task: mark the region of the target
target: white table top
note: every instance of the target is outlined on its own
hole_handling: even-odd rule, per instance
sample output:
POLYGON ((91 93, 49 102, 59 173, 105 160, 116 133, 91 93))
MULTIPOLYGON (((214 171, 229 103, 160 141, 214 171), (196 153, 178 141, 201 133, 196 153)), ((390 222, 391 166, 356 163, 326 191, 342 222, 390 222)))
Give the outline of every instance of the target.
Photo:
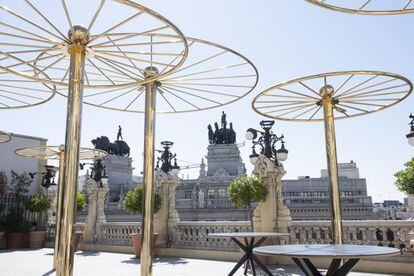
POLYGON ((291 234, 287 233, 267 232, 228 232, 226 233, 212 233, 207 235, 210 237, 220 237, 239 238, 246 238, 265 237, 279 237, 288 236, 291 234))
POLYGON ((344 258, 356 258, 372 256, 385 255, 397 254, 401 251, 395 248, 377 246, 361 245, 341 245, 319 244, 301 244, 297 245, 293 244, 291 245, 284 245, 262 246, 254 249, 254 253, 261 255, 275 256, 275 255, 299 258, 325 257, 344 258))

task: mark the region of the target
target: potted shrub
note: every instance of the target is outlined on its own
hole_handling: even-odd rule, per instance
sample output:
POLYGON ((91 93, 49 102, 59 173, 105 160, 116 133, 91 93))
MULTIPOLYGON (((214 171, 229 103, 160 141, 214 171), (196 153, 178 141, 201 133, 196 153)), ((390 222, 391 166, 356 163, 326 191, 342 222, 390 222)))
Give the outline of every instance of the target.
POLYGON ((6 209, 5 207, 6 207, 4 203, 4 198, 7 192, 7 178, 5 172, 1 171, 0 172, 0 249, 4 249, 7 248, 6 236, 4 230, 4 213, 6 209))
POLYGON ((22 248, 22 243, 23 237, 25 233, 29 232, 31 225, 25 219, 24 214, 23 216, 24 210, 22 204, 26 198, 24 197, 28 192, 32 181, 28 173, 24 172, 20 174, 12 170, 11 173, 10 190, 14 195, 14 199, 15 203, 5 216, 4 221, 4 227, 7 233, 7 238, 8 248, 22 248))
MULTIPOLYGON (((260 177, 253 175, 251 176, 243 175, 238 177, 230 183, 227 190, 230 200, 235 207, 243 209, 247 208, 248 210, 252 232, 254 232, 253 215, 253 210, 251 207, 252 203, 265 201, 268 193, 267 189, 260 177)), ((266 257, 262 256, 258 256, 262 263, 266 263, 266 257)), ((264 245, 268 245, 268 239, 261 244, 264 245)))
POLYGON ((20 174, 16 173, 15 171, 11 170, 11 180, 10 184, 12 193, 14 193, 16 197, 17 200, 28 193, 29 192, 29 188, 33 181, 30 177, 28 173, 24 172, 20 174))
POLYGON ((253 210, 250 205, 255 202, 260 202, 265 201, 268 193, 267 189, 262 180, 258 177, 254 175, 250 176, 243 175, 238 177, 233 181, 230 184, 227 190, 230 200, 235 207, 240 208, 247 208, 249 212, 249 216, 252 230, 254 233, 253 218, 253 210))
POLYGON ((0 249, 4 249, 7 248, 6 236, 4 230, 4 223, 3 212, 5 211, 5 207, 3 203, 1 197, 0 199, 0 249))
POLYGON ((48 195, 40 194, 29 199, 26 204, 26 208, 30 211, 36 215, 36 221, 33 223, 35 227, 34 231, 29 231, 29 240, 30 248, 39 248, 43 247, 46 235, 47 234, 46 230, 45 213, 51 206, 52 201, 48 195))
POLYGON ((26 222, 22 213, 21 210, 11 209, 7 214, 4 221, 5 229, 7 233, 7 240, 8 248, 14 249, 22 247, 23 235, 29 231, 31 226, 30 223, 26 222))
MULTIPOLYGON (((405 167, 406 168, 394 174, 396 178, 395 185, 397 186, 398 190, 407 194, 409 202, 410 202, 410 197, 414 197, 414 158, 411 159, 411 160, 404 164, 405 167)), ((414 254, 414 236, 410 241, 410 246, 412 249, 414 254)))
MULTIPOLYGON (((77 213, 81 213, 86 205, 86 200, 87 196, 86 194, 78 193, 77 196, 77 200, 76 211, 77 213)), ((74 247, 76 251, 80 249, 80 243, 82 236, 83 232, 81 231, 75 231, 74 247)))
MULTIPOLYGON (((143 185, 138 185, 134 190, 130 190, 127 194, 124 199, 124 203, 125 209, 132 214, 136 214, 138 213, 143 214, 144 204, 143 185)), ((136 257, 139 258, 141 251, 141 244, 142 234, 138 233, 131 234, 131 239, 132 239, 136 257)), ((162 200, 160 193, 155 189, 154 198, 154 214, 158 212, 161 208, 162 200)), ((159 233, 154 233, 152 240, 152 250, 154 253, 157 238, 159 233)), ((143 216, 142 219, 143 221, 143 216)))

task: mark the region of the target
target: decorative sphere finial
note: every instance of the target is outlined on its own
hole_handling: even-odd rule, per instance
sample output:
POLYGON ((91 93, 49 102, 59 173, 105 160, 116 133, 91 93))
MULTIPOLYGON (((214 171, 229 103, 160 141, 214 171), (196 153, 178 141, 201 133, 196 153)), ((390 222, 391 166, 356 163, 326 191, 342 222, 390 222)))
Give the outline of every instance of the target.
POLYGON ((147 78, 151 78, 157 76, 159 73, 158 69, 156 67, 152 66, 149 66, 145 68, 144 73, 144 77, 147 78))
POLYGON ((73 28, 70 29, 68 33, 69 41, 74 44, 80 43, 85 44, 89 41, 89 36, 90 38, 88 31, 84 26, 78 25, 74 25, 73 28))
POLYGON ((326 86, 321 87, 319 91, 320 96, 325 97, 329 97, 333 95, 331 94, 333 94, 335 90, 334 90, 333 86, 329 85, 324 85, 326 86))

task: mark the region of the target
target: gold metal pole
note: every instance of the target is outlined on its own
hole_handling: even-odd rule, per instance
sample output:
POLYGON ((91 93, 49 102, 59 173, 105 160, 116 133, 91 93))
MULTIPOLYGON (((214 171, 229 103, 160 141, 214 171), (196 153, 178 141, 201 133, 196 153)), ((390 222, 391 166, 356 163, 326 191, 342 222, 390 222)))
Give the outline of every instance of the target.
POLYGON ((333 87, 329 85, 326 85, 319 90, 322 97, 321 103, 323 107, 326 145, 328 179, 330 194, 331 216, 333 243, 339 245, 343 244, 342 226, 342 222, 340 198, 339 178, 338 174, 337 157, 335 134, 333 107, 336 101, 331 98, 334 91, 333 87))
POLYGON ((53 268, 56 269, 58 265, 57 263, 58 259, 58 253, 60 237, 61 224, 63 197, 64 175, 65 160, 64 159, 64 152, 65 146, 60 144, 59 149, 59 173, 58 186, 57 199, 56 206, 57 204, 56 213, 55 238, 54 251, 53 268))
POLYGON ((65 148, 65 167, 64 172, 63 199, 60 238, 58 252, 58 259, 57 276, 71 276, 73 273, 74 249, 74 231, 78 174, 81 123, 84 74, 86 47, 80 43, 87 40, 87 29, 81 26, 73 26, 69 33, 69 38, 72 44, 69 45, 70 63, 66 129, 65 148))
MULTIPOLYGON (((153 211, 154 189, 154 171, 155 131, 155 117, 157 85, 159 85, 155 82, 146 83, 145 104, 145 123, 144 146, 144 209, 142 221, 142 233, 143 237, 142 241, 141 262, 141 276, 152 276, 152 258, 153 254, 152 249, 153 225, 153 211)), ((158 70, 154 67, 148 67, 145 71, 145 77, 152 77, 158 73, 158 70)))

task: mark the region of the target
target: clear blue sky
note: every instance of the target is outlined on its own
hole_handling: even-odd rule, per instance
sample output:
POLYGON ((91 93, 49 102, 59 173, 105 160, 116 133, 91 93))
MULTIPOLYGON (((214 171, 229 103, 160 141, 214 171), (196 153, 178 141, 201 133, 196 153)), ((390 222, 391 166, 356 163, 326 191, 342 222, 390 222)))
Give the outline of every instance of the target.
MULTIPOLYGON (((250 95, 235 103, 220 109, 184 114, 157 116, 156 143, 167 139, 175 142, 174 149, 180 158, 197 164, 206 153, 207 141, 207 124, 220 120, 221 110, 226 111, 228 120, 233 123, 238 136, 238 142, 243 142, 245 129, 257 126, 262 118, 251 109, 250 104, 255 95, 269 86, 297 77, 330 71, 349 70, 377 70, 394 72, 413 80, 414 72, 413 32, 414 15, 390 16, 362 16, 339 13, 319 8, 304 1, 260 0, 256 1, 234 0, 185 1, 181 0, 147 0, 139 2, 153 9, 174 22, 186 35, 213 41, 241 52, 254 62, 260 73, 260 84, 250 95)), ((404 195, 395 189, 393 175, 408 160, 413 156, 414 149, 407 144, 405 136, 409 130, 408 123, 408 114, 414 111, 413 96, 387 110, 361 117, 336 122, 338 162, 356 161, 361 175, 367 179, 369 193, 375 200, 390 199, 402 199, 404 195)), ((293 123, 277 121, 274 130, 285 135, 290 155, 285 167, 288 179, 303 175, 318 177, 321 169, 326 167, 323 125, 319 123, 293 123)), ((66 101, 63 97, 57 96, 51 101, 38 107, 28 109, 0 111, 0 128, 7 131, 49 138, 50 146, 64 142, 66 101)), ((122 125, 124 138, 131 146, 136 175, 141 171, 143 146, 143 115, 104 110, 84 105, 83 111, 82 146, 91 146, 90 140, 101 135, 106 135, 115 140, 118 124, 122 125)), ((248 144, 240 151, 250 173, 251 169, 248 159, 250 148, 248 144)))

